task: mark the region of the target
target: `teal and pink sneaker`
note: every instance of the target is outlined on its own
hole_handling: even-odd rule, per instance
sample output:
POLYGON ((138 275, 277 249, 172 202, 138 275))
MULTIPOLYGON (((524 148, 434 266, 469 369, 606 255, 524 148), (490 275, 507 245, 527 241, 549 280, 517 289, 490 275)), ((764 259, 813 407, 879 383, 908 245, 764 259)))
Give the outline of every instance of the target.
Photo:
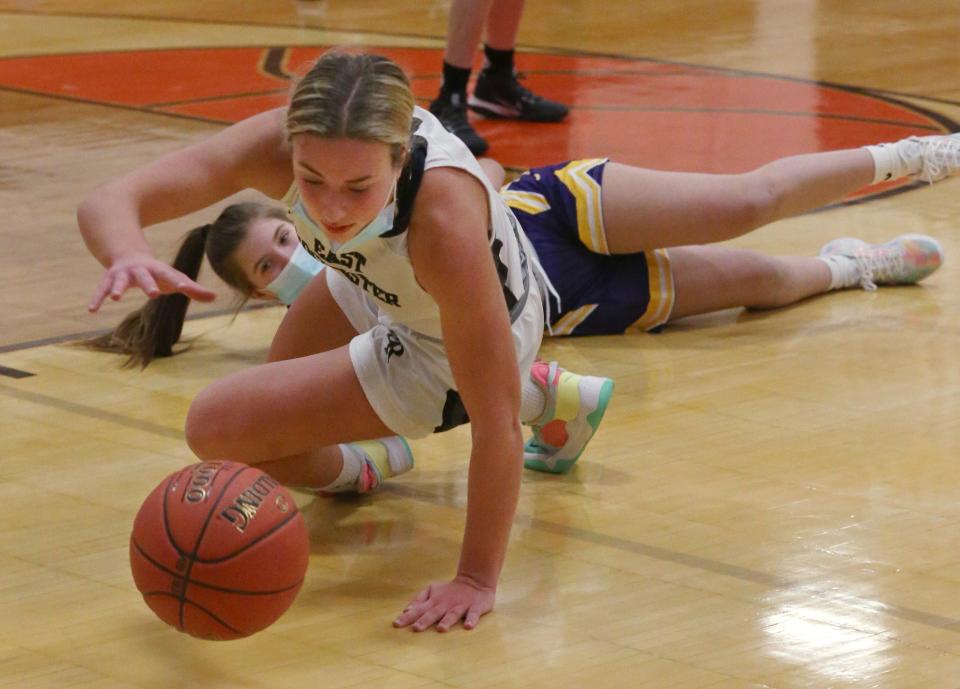
POLYGON ((571 469, 596 431, 605 412, 614 388, 614 382, 608 378, 576 375, 561 368, 556 362, 536 361, 531 369, 531 378, 544 389, 547 401, 545 409, 540 418, 532 422, 533 436, 524 446, 524 466, 532 470, 553 473, 566 473, 571 469))
POLYGON ((402 474, 412 469, 414 465, 413 454, 406 440, 399 436, 392 436, 374 440, 349 443, 350 447, 356 450, 362 455, 364 462, 355 487, 357 493, 366 493, 379 487, 385 479, 402 474))
POLYGON ((878 285, 903 285, 916 283, 933 273, 942 265, 944 256, 942 247, 937 240, 923 234, 905 234, 883 244, 874 245, 856 238, 843 238, 834 240, 825 245, 820 252, 820 257, 845 256, 854 260, 858 269, 851 286, 857 282, 866 290, 871 291, 876 289, 878 285))

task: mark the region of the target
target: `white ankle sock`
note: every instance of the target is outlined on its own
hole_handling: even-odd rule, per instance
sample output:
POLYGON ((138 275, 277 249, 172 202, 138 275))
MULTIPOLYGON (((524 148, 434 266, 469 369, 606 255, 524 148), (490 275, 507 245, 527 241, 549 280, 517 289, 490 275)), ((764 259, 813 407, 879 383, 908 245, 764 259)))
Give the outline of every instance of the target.
POLYGON ((828 265, 831 275, 831 282, 828 290, 843 289, 857 285, 860 281, 860 267, 856 260, 848 256, 837 254, 827 256, 819 256, 818 258, 828 265))
POLYGON ((343 462, 342 468, 340 473, 334 481, 320 489, 325 492, 335 493, 352 491, 356 490, 356 484, 361 472, 365 460, 361 452, 349 444, 340 444, 338 446, 341 451, 343 462))
POLYGON ((913 173, 917 173, 919 169, 911 169, 910 165, 900 153, 899 149, 901 142, 864 146, 873 158, 875 167, 873 183, 897 179, 913 173))
POLYGON ((521 390, 521 400, 520 419, 522 423, 529 423, 539 418, 545 410, 547 400, 545 391, 535 382, 528 376, 522 381, 521 390))

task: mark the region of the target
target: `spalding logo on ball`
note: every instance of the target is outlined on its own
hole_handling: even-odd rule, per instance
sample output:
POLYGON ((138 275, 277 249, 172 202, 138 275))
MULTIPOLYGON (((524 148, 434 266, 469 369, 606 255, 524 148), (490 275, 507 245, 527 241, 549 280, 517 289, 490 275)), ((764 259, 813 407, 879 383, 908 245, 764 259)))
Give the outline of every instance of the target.
POLYGON ((130 559, 134 580, 148 606, 164 621, 183 632, 205 639, 232 639, 244 637, 266 628, 280 617, 292 603, 302 584, 308 563, 309 541, 305 522, 288 490, 261 470, 240 463, 217 461, 192 464, 170 475, 150 493, 135 518, 130 544, 130 559))

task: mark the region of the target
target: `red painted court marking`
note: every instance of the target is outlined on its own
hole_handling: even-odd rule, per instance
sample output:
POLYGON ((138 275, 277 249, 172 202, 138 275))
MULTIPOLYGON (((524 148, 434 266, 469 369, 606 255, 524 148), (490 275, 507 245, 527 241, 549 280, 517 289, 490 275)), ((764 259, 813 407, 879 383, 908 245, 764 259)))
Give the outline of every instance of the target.
MULTIPOLYGON (((561 124, 540 124, 474 118, 478 131, 492 142, 490 154, 508 167, 523 168, 574 158, 609 156, 621 162, 659 169, 716 172, 740 172, 785 155, 850 147, 946 131, 945 121, 906 104, 843 87, 766 75, 732 72, 713 68, 624 58, 526 53, 518 57, 518 67, 527 74, 524 84, 537 93, 570 104, 572 114, 561 124)), ((243 47, 154 50, 41 56, 0 60, 0 87, 230 123, 285 102, 290 88, 289 74, 302 73, 326 47, 262 48, 243 47)), ((410 75, 419 104, 426 106, 439 89, 441 54, 437 49, 369 47, 397 61, 410 75)), ((867 196, 899 186, 895 184, 867 189, 867 196)))

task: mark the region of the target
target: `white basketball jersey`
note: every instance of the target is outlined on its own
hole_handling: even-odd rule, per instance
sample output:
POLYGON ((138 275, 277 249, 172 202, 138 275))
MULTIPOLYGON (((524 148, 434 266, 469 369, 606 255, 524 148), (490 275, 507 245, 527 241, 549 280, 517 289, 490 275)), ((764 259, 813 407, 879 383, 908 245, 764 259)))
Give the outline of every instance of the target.
POLYGON ((542 280, 535 254, 510 209, 491 185, 474 157, 458 138, 444 129, 441 123, 428 111, 416 106, 414 114, 411 162, 402 174, 397 193, 398 206, 393 230, 380 237, 368 241, 352 251, 337 254, 338 246, 308 214, 294 184, 284 198, 303 245, 314 257, 341 273, 364 293, 378 307, 381 322, 402 324, 413 331, 435 338, 441 338, 439 310, 435 301, 416 281, 407 250, 408 224, 416 192, 423 172, 432 168, 451 167, 463 170, 479 180, 487 193, 490 216, 489 240, 512 323, 525 306, 532 282, 542 280))

